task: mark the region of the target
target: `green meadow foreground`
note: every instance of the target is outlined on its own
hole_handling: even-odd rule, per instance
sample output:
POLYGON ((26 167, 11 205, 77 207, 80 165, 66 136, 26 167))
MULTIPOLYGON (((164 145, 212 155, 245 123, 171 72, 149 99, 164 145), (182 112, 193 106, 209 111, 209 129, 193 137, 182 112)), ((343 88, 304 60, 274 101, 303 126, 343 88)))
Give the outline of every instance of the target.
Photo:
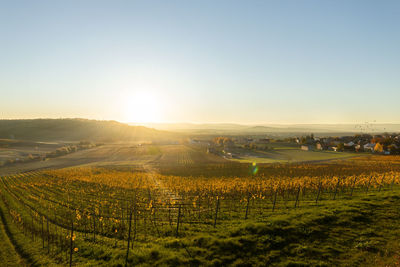
POLYGON ((1 261, 10 267, 18 263, 35 266, 123 266, 127 265, 212 266, 230 265, 237 266, 271 265, 276 266, 395 266, 399 264, 400 230, 398 223, 400 216, 400 156, 367 156, 316 163, 262 164, 238 163, 188 146, 178 145, 154 146, 125 146, 111 145, 94 148, 43 162, 19 164, 2 168, 0 209, 2 246, 1 261))

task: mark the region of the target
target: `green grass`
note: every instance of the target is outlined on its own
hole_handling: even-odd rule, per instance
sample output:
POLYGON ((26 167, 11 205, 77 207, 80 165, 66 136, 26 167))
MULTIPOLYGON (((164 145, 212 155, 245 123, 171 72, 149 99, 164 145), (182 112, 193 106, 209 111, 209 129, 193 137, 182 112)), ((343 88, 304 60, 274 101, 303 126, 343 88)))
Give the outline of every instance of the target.
POLYGON ((400 191, 383 193, 352 199, 332 201, 326 201, 322 205, 276 212, 267 216, 247 221, 241 220, 226 222, 220 225, 214 230, 210 230, 180 238, 166 238, 158 239, 156 244, 151 244, 138 248, 139 253, 131 256, 132 263, 147 266, 159 265, 214 266, 257 266, 261 265, 284 266, 394 266, 399 263, 400 231, 398 224, 400 217, 400 199, 397 195, 400 191), (157 255, 152 258, 151 254, 157 255))
MULTIPOLYGON (((259 214, 257 209, 250 209, 251 219, 221 219, 216 228, 209 225, 192 225, 183 223, 179 237, 169 236, 158 237, 154 235, 136 242, 130 253, 129 264, 137 266, 262 266, 268 265, 275 266, 394 266, 399 263, 400 229, 398 222, 400 218, 400 188, 396 186, 394 191, 387 189, 369 194, 361 193, 351 198, 343 196, 335 201, 322 198, 319 204, 304 205, 300 201, 300 208, 296 209, 291 206, 285 208, 281 206, 276 211, 259 214)), ((123 266, 125 257, 126 242, 120 241, 111 247, 106 240, 94 244, 78 237, 79 241, 74 245, 80 249, 74 256, 74 263, 78 266, 123 266)), ((33 265, 44 266, 65 265, 65 254, 48 254, 42 249, 40 239, 33 243, 16 228, 8 217, 5 221, 11 230, 16 245, 33 265)), ((1 209, 6 208, 1 204, 1 209)))
POLYGON ((392 266, 399 263, 400 231, 398 224, 400 217, 400 198, 397 191, 382 193, 351 199, 346 199, 335 201, 327 201, 322 205, 287 211, 282 211, 249 221, 239 220, 219 225, 216 230, 197 234, 186 238, 176 239, 172 238, 159 240, 160 245, 152 245, 153 251, 157 251, 158 256, 150 262, 135 262, 147 265, 197 265, 220 266, 224 265, 241 266, 268 265, 281 266, 392 266))
POLYGON ((3 220, 0 219, 0 261, 3 265, 4 266, 9 266, 17 264, 23 264, 23 262, 16 251, 15 250, 13 245, 9 239, 7 234, 6 229, 4 226, 3 220))
POLYGON ((245 163, 253 163, 251 162, 260 163, 285 163, 296 162, 319 161, 323 161, 328 160, 348 158, 348 157, 357 156, 356 154, 352 153, 339 152, 327 151, 304 151, 299 149, 291 148, 284 148, 280 149, 275 149, 271 152, 267 151, 259 151, 259 157, 251 156, 245 156, 238 159, 231 159, 234 161, 245 163))

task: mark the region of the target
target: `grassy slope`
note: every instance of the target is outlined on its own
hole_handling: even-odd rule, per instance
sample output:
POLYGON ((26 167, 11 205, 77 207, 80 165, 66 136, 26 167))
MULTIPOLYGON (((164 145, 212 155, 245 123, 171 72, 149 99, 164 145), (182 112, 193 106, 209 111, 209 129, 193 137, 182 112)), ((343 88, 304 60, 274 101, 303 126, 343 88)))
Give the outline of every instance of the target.
POLYGON ((0 261, 2 264, 2 266, 10 266, 23 265, 23 261, 15 250, 14 247, 8 237, 3 223, 3 220, 0 220, 0 261))
POLYGON ((400 263, 400 228, 398 224, 400 217, 400 198, 397 193, 381 193, 351 200, 329 201, 320 206, 282 212, 278 212, 267 217, 252 221, 233 221, 219 226, 214 230, 186 238, 178 239, 173 238, 158 240, 159 245, 153 244, 138 249, 140 256, 132 257, 136 264, 150 265, 210 265, 219 266, 223 265, 246 266, 262 265, 285 266, 396 266, 400 263), (143 256, 143 250, 155 257, 143 256))
POLYGON ((6 265, 0 265, 3 266, 58 266, 51 257, 46 255, 45 251, 41 250, 40 247, 41 242, 37 238, 33 245, 23 233, 13 222, 10 215, 6 212, 6 208, 3 201, 0 198, 0 216, 1 222, 4 227, 5 231, 4 231, 7 235, 2 238, 0 244, 7 244, 3 255, 13 257, 8 260, 6 265), (18 257, 18 254, 22 256, 22 258, 18 257), (18 252, 17 256, 15 251, 19 251, 18 252))
MULTIPOLYGON (((170 237, 154 238, 145 243, 139 242, 135 243, 129 259, 130 263, 139 266, 261 266, 396 266, 400 263, 400 228, 398 222, 400 218, 400 188, 396 187, 394 191, 375 192, 368 195, 362 194, 352 199, 344 198, 335 201, 325 200, 318 205, 303 207, 299 209, 281 209, 267 215, 253 217, 253 220, 234 220, 221 222, 215 229, 210 226, 193 227, 183 223, 180 238, 170 237)), ((90 253, 92 261, 80 264, 87 266, 121 266, 124 261, 124 248, 118 250, 97 245, 87 247, 82 245, 80 253, 90 253)), ((29 254, 32 261, 39 265, 52 266, 52 261, 39 248, 35 249, 24 241, 25 237, 14 228, 13 233, 18 245, 23 252, 29 254)), ((250 210, 253 215, 257 212, 250 210)), ((34 247, 40 247, 39 243, 34 247)))

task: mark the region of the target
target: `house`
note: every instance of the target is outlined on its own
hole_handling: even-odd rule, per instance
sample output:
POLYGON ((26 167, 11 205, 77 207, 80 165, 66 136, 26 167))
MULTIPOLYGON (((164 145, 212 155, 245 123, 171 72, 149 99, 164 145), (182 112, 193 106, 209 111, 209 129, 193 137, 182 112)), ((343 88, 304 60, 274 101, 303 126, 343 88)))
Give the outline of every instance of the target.
POLYGON ((375 147, 375 144, 371 143, 368 143, 363 146, 364 147, 364 151, 368 151, 373 152, 375 147))
POLYGON ((309 151, 313 150, 313 146, 309 145, 302 145, 301 148, 301 150, 308 151, 309 151))
POLYGON ((347 147, 352 147, 356 144, 352 141, 351 141, 347 143, 344 143, 344 146, 347 147))
POLYGON ((349 151, 353 151, 355 150, 355 146, 356 144, 352 141, 345 143, 343 145, 344 150, 349 151))
POLYGON ((319 150, 323 150, 323 147, 321 143, 317 143, 316 145, 316 149, 319 150))

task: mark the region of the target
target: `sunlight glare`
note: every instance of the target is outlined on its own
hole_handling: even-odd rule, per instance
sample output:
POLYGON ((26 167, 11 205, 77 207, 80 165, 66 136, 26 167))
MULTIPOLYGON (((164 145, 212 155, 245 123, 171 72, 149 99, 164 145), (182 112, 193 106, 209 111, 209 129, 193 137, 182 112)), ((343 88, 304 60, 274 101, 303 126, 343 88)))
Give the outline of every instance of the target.
POLYGON ((126 99, 124 99, 124 120, 128 122, 140 123, 159 122, 160 120, 160 106, 161 104, 159 98, 156 94, 149 92, 144 91, 140 91, 130 96, 126 96, 126 99))

